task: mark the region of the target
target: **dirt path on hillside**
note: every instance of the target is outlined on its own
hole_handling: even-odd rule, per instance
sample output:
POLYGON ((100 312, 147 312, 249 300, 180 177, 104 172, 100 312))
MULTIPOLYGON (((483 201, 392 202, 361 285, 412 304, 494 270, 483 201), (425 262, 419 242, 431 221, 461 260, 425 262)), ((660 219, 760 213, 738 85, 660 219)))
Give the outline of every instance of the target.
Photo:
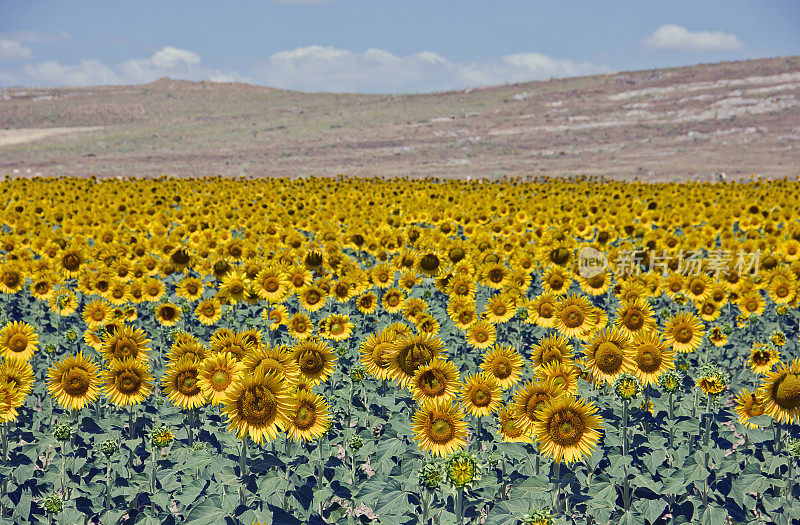
POLYGON ((94 131, 103 129, 102 125, 92 127, 73 127, 51 128, 4 129, 0 129, 0 147, 21 144, 35 141, 50 137, 76 132, 94 131))

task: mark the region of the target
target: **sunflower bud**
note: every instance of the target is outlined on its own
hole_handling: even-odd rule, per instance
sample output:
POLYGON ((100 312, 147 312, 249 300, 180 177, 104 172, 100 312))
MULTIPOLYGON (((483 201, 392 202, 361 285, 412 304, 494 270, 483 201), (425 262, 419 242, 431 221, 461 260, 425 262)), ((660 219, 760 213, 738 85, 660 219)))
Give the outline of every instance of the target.
POLYGON ((796 458, 800 457, 800 439, 789 438, 788 447, 788 452, 792 458, 796 458))
POLYGON ((360 435, 353 435, 349 440, 349 448, 354 451, 358 451, 363 445, 363 441, 360 435))
POLYGON ((57 514, 62 510, 63 506, 61 498, 58 494, 54 493, 50 493, 44 498, 43 502, 43 506, 46 511, 51 514, 57 514))
POLYGON ((72 431, 70 423, 57 423, 54 427, 53 433, 56 439, 63 442, 69 441, 71 436, 72 431))
POLYGON ((373 429, 373 437, 377 439, 381 437, 382 436, 384 432, 384 428, 382 424, 378 424, 380 425, 376 425, 373 429))
POLYGON ((71 329, 67 331, 66 336, 70 341, 73 341, 77 339, 77 334, 74 329, 71 329))
POLYGON ((359 364, 355 364, 349 371, 349 375, 351 379, 354 383, 361 383, 365 376, 365 370, 363 366, 359 364))
POLYGON ((535 510, 530 514, 523 515, 522 522, 523 525, 553 525, 553 520, 552 516, 548 513, 544 511, 535 510))
POLYGON ((51 343, 47 343, 49 344, 46 344, 44 349, 46 353, 51 354, 55 353, 55 346, 51 343))
POLYGON ((641 391, 641 384, 637 377, 630 373, 625 372, 618 375, 612 385, 614 393, 621 399, 626 400, 630 400, 638 396, 641 391))
POLYGON ((675 371, 671 370, 667 370, 661 375, 659 379, 659 383, 661 387, 665 392, 670 393, 677 391, 680 386, 680 376, 675 371))
POLYGON ((447 460, 446 465, 447 476, 450 483, 456 487, 463 488, 479 478, 478 473, 477 463, 474 455, 462 451, 454 454, 447 460))
POLYGON ((197 451, 203 451, 207 448, 206 447, 204 443, 199 441, 193 443, 191 449, 197 451))
POLYGON ((722 393, 725 389, 729 381, 726 373, 713 364, 708 363, 701 366, 697 382, 697 386, 702 389, 703 393, 707 396, 716 396, 722 393))
POLYGON ((435 491, 444 480, 444 471, 440 461, 432 460, 427 460, 422 466, 419 471, 419 483, 428 490, 435 491))
POLYGON ((118 450, 119 446, 117 442, 113 440, 109 440, 101 443, 99 447, 101 451, 106 457, 106 459, 110 459, 111 456, 118 450))
POLYGON ((149 436, 151 444, 154 448, 158 447, 162 448, 166 448, 173 442, 174 438, 173 434, 166 425, 162 425, 155 428, 151 431, 149 436))

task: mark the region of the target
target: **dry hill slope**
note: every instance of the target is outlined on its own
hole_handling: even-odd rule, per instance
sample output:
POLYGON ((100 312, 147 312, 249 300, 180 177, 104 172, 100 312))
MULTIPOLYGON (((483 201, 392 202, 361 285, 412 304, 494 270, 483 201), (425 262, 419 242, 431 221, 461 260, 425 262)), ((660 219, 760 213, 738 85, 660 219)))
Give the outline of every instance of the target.
POLYGON ((167 173, 182 176, 221 175, 278 176, 317 175, 482 177, 591 174, 615 178, 657 181, 691 179, 710 180, 723 171, 732 179, 759 173, 773 178, 800 174, 800 56, 602 75, 421 95, 376 95, 305 93, 248 85, 160 80, 148 85, 59 89, 12 88, 0 91, 0 175, 155 176, 167 173))

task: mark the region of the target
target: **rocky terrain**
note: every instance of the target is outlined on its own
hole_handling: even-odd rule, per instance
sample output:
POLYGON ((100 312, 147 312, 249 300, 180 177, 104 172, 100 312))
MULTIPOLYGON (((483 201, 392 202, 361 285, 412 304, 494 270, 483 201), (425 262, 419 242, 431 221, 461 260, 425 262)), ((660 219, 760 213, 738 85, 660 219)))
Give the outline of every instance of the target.
POLYGON ((581 77, 429 94, 383 95, 308 93, 241 84, 160 80, 147 85, 58 89, 0 88, 0 175, 23 176, 196 176, 211 175, 264 177, 273 176, 335 175, 480 178, 484 177, 597 175, 615 179, 655 181, 690 180, 746 179, 754 173, 773 178, 800 175, 800 57, 796 56, 581 77))

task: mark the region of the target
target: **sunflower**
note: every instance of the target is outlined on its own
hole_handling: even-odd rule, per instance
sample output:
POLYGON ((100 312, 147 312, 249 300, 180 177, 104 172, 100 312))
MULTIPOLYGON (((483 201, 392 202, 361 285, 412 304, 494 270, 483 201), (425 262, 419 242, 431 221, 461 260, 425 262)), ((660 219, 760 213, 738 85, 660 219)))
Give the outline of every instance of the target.
POLYGON ((697 308, 703 321, 707 322, 712 322, 719 318, 722 312, 720 303, 715 302, 709 298, 702 303, 697 305, 697 308))
POLYGON ((710 330, 708 338, 711 343, 716 347, 724 346, 727 341, 727 335, 723 332, 722 327, 716 326, 710 330))
POLYGON ((25 279, 20 268, 13 264, 5 264, 0 267, 0 292, 7 294, 14 294, 20 291, 25 286, 25 279))
POLYGON ((567 293, 570 287, 572 280, 570 275, 564 267, 554 265, 547 267, 542 278, 542 284, 545 293, 561 296, 567 293))
POLYGON ((213 325, 220 320, 222 313, 221 304, 217 298, 211 298, 200 301, 194 311, 195 315, 200 323, 206 325, 213 325))
POLYGON ((394 340, 388 355, 390 371, 390 377, 405 388, 414 377, 417 369, 421 366, 429 363, 442 352, 443 346, 438 338, 429 334, 408 334, 394 340))
POLYGON ((546 403, 543 409, 538 413, 537 421, 533 427, 536 441, 540 446, 540 450, 543 455, 551 457, 556 462, 572 463, 580 460, 583 455, 591 456, 600 437, 602 419, 596 415, 597 407, 591 402, 587 403, 580 399, 572 396, 562 396, 546 403))
POLYGON ((535 324, 542 327, 547 328, 555 326, 555 313, 558 302, 557 298, 554 294, 546 293, 542 293, 527 305, 528 316, 526 322, 530 324, 535 324))
POLYGON ((631 340, 630 347, 635 367, 633 371, 644 387, 657 384, 661 374, 667 370, 675 369, 674 354, 656 331, 639 333, 631 340))
POLYGON ((466 340, 467 344, 475 348, 482 349, 488 348, 496 342, 497 330, 495 326, 489 322, 481 319, 471 324, 467 329, 466 340))
POLYGON ((18 410, 23 402, 22 398, 13 385, 6 382, 0 381, 0 423, 5 423, 16 420, 18 414, 18 410))
POLYGON ((428 401, 423 403, 413 416, 411 426, 414 433, 414 439, 419 442, 419 448, 432 454, 444 457, 465 447, 466 443, 467 427, 463 413, 453 402, 437 401, 428 401))
POLYGON ((394 332, 385 330, 377 334, 369 334, 362 342, 360 348, 360 360, 369 374, 376 379, 381 380, 390 378, 390 367, 389 354, 395 337, 394 332))
POLYGON ((326 343, 320 341, 315 338, 310 338, 299 342, 294 346, 292 356, 293 360, 298 364, 301 375, 314 385, 326 382, 333 372, 338 360, 337 357, 326 343))
POLYGON ((390 288, 384 292, 381 300, 382 306, 387 313, 400 313, 403 307, 405 299, 405 294, 400 290, 396 288, 390 288))
POLYGON ((159 279, 152 277, 147 277, 143 283, 143 300, 150 302, 156 302, 161 299, 165 292, 165 287, 163 282, 159 279))
POLYGON ((582 290, 587 294, 594 296, 599 296, 605 294, 608 290, 611 284, 611 280, 607 271, 599 273, 587 278, 580 276, 578 278, 578 282, 582 290))
POLYGON ((250 339, 242 332, 237 333, 225 328, 218 328, 212 335, 209 342, 210 350, 211 354, 218 353, 231 353, 235 359, 241 361, 244 357, 254 346, 250 339))
POLYGON ((634 365, 632 353, 627 336, 617 329, 608 329, 597 332, 591 341, 584 346, 585 364, 596 381, 610 383, 622 372, 633 372, 634 365))
POLYGON ((476 417, 482 417, 497 412, 502 403, 502 393, 498 382, 494 375, 486 372, 481 372, 468 375, 463 381, 459 393, 459 397, 462 407, 470 414, 476 417))
POLYGON ((67 289, 59 289, 51 295, 48 301, 48 306, 52 312, 63 317, 71 316, 76 310, 78 306, 78 302, 75 293, 67 289))
POLYGON ((67 278, 74 278, 78 276, 82 265, 85 260, 81 250, 77 248, 66 248, 61 254, 57 264, 57 269, 67 278))
POLYGON ((449 401, 455 397, 459 379, 459 372, 455 365, 451 362, 435 358, 430 361, 430 362, 419 367, 410 382, 409 386, 414 400, 421 402, 436 399, 441 399, 445 401, 449 401))
POLYGON ((76 354, 68 356, 53 364, 48 370, 48 392, 57 402, 60 406, 68 410, 79 410, 99 397, 100 389, 99 367, 92 358, 87 358, 80 351, 76 354))
POLYGON ((29 323, 12 321, 0 330, 0 354, 5 358, 14 358, 26 360, 30 359, 34 354, 37 349, 39 341, 33 327, 29 323))
POLYGON ((298 299, 302 307, 309 312, 315 312, 324 307, 328 299, 328 297, 320 287, 310 284, 297 291, 298 299))
POLYGON ((289 333, 289 335, 298 340, 306 339, 312 335, 314 331, 314 326, 309 316, 300 311, 293 315, 287 322, 287 326, 289 333))
POLYGON ((793 273, 791 273, 791 278, 785 277, 782 274, 771 279, 767 288, 768 294, 775 304, 786 304, 790 303, 795 299, 797 291, 797 283, 793 273))
POLYGON ((286 384, 274 373, 266 374, 262 372, 256 372, 235 385, 224 399, 222 409, 229 419, 229 431, 235 430, 239 439, 249 436, 255 442, 260 444, 265 438, 269 441, 274 441, 280 430, 288 427, 289 413, 292 401, 286 384))
POLYGON ((222 279, 219 292, 222 296, 226 297, 229 303, 234 304, 241 302, 244 300, 249 283, 243 272, 233 271, 229 271, 222 279))
POLYGON ((460 275, 455 275, 449 282, 447 288, 447 292, 451 297, 462 297, 470 299, 474 299, 475 291, 475 282, 470 276, 460 275))
POLYGON ((712 278, 708 275, 704 274, 697 274, 699 275, 688 276, 687 278, 685 294, 693 301, 701 303, 709 297, 712 290, 713 282, 712 278))
POLYGON ((311 441, 320 437, 324 434, 331 424, 331 415, 329 406, 325 399, 322 395, 308 391, 301 390, 296 393, 287 412, 287 418, 288 422, 287 433, 292 440, 297 441, 307 440, 311 441))
POLYGON ((681 311, 668 319, 663 330, 663 335, 667 343, 676 351, 680 353, 690 353, 696 350, 701 344, 704 333, 702 320, 695 315, 685 311, 681 311))
POLYGON ((751 290, 743 293, 741 295, 736 302, 739 309, 744 316, 761 316, 764 312, 766 304, 764 299, 758 290, 751 290))
POLYGON ((259 272, 253 281, 255 289, 259 297, 265 300, 269 303, 279 303, 289 294, 289 281, 287 276, 279 267, 270 265, 259 272))
POLYGON ((205 405, 208 401, 199 385, 200 368, 200 362, 189 357, 183 357, 169 365, 161 380, 163 392, 174 405, 182 409, 191 409, 205 405))
POLYGON ((112 359, 108 369, 102 372, 104 383, 103 392, 110 402, 118 406, 134 405, 141 402, 151 394, 153 385, 153 379, 145 362, 132 358, 127 358, 123 360, 112 359))
POLYGON ((348 339, 353 333, 354 324, 352 323, 347 315, 333 314, 321 320, 319 333, 321 337, 337 341, 348 339))
POLYGON ((85 305, 83 309, 82 318, 90 329, 95 329, 104 325, 109 320, 111 313, 111 308, 105 300, 101 299, 96 299, 85 305))
POLYGON ((377 297, 374 292, 369 291, 364 293, 357 298, 356 303, 357 308, 359 312, 365 315, 369 315, 375 312, 377 305, 377 297))
POLYGON ((545 364, 538 368, 536 374, 540 382, 545 383, 549 382, 557 389, 566 394, 576 394, 580 372, 577 366, 568 361, 564 362, 554 362, 549 364, 545 364))
POLYGON ((531 362, 536 367, 552 363, 562 363, 572 358, 572 348, 568 339, 563 337, 558 334, 553 334, 540 340, 538 344, 534 345, 531 349, 531 362))
POLYGON ((208 347, 196 340, 188 340, 180 342, 176 341, 172 346, 168 354, 168 359, 170 363, 174 363, 183 359, 188 359, 197 362, 201 361, 208 356, 209 352, 208 347))
POLYGON ((243 361, 244 366, 246 373, 254 373, 258 371, 262 371, 266 374, 273 372, 277 373, 282 380, 290 384, 294 384, 300 376, 300 370, 297 362, 292 359, 292 351, 284 345, 278 345, 272 348, 264 346, 258 347, 247 353, 243 361))
POLYGON ((176 289, 176 295, 189 301, 194 301, 201 298, 204 292, 203 281, 196 277, 184 277, 179 283, 176 289))
POLYGON ((582 337, 594 327, 591 316, 592 307, 586 297, 576 294, 571 294, 561 299, 556 305, 554 313, 555 322, 555 326, 561 333, 567 337, 582 337))
POLYGON ((736 399, 736 406, 733 408, 739 417, 739 422, 749 428, 754 429, 761 428, 760 426, 750 422, 751 418, 760 416, 764 414, 764 404, 759 400, 758 396, 744 388, 738 395, 736 399))
POLYGON ((511 415, 508 409, 502 406, 501 406, 498 411, 499 432, 502 437, 504 442, 512 442, 533 443, 533 437, 530 432, 526 432, 516 424, 515 420, 511 415))
POLYGON ((531 380, 514 393, 509 409, 509 413, 514 420, 516 427, 525 433, 531 433, 534 425, 538 420, 540 412, 548 401, 556 397, 562 396, 563 392, 550 383, 539 383, 534 380, 531 380))
POLYGON ((0 381, 4 381, 13 387, 24 398, 31 393, 34 382, 34 376, 33 369, 29 361, 16 358, 8 358, 0 361, 0 381))
POLYGON ((649 303, 645 300, 639 299, 630 302, 626 302, 617 310, 614 325, 616 327, 629 338, 634 337, 637 333, 652 331, 657 327, 649 303))
POLYGON ((409 297, 405 302, 403 306, 402 313, 403 317, 413 323, 417 321, 418 316, 428 309, 428 305, 426 301, 420 298, 414 297, 409 297))
POLYGON ((281 304, 271 309, 264 309, 261 317, 268 320, 268 328, 271 330, 276 330, 281 326, 287 324, 288 317, 288 313, 284 305, 281 304))
POLYGON ((502 390, 507 390, 516 385, 519 381, 524 368, 524 360, 517 350, 509 346, 495 345, 492 349, 486 352, 483 357, 480 368, 495 377, 499 385, 502 390))
POLYGON ((754 373, 762 375, 771 370, 775 364, 780 362, 780 351, 771 344, 756 342, 751 348, 750 356, 748 360, 748 364, 754 373))
POLYGON ((204 359, 199 365, 199 371, 197 382, 204 396, 214 405, 221 404, 226 394, 231 391, 235 384, 241 380, 244 370, 244 365, 232 354, 228 352, 217 352, 204 359))
POLYGON ((510 298, 505 294, 500 293, 489 298, 485 307, 484 315, 486 320, 493 324, 504 323, 511 319, 516 312, 516 308, 510 298))
POLYGON ((116 359, 122 360, 130 357, 131 358, 147 361, 150 349, 147 345, 151 340, 147 338, 147 334, 141 329, 126 325, 121 325, 117 330, 112 333, 104 331, 102 338, 103 340, 101 352, 103 358, 109 361, 116 359))
POLYGON ((479 272, 481 283, 493 289, 502 289, 508 280, 510 273, 509 268, 504 264, 500 262, 492 262, 483 264, 479 272))
POLYGON ((451 317, 455 325, 462 330, 468 330, 471 325, 478 320, 478 315, 473 305, 469 305, 458 308, 460 309, 454 311, 451 317))

